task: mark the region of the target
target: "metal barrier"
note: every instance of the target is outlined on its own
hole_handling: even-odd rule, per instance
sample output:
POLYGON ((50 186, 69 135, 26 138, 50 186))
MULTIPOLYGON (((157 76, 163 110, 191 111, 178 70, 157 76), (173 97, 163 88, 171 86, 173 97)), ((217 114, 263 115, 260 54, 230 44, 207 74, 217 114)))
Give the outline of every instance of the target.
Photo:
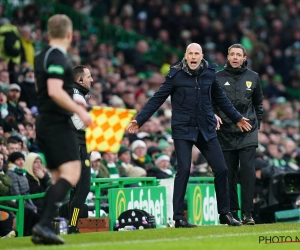
POLYGON ((158 186, 159 184, 159 180, 158 180, 154 177, 144 177, 140 178, 118 178, 114 179, 106 178, 95 178, 90 181, 96 185, 91 186, 91 191, 95 191, 95 206, 96 218, 100 218, 100 201, 103 200, 109 200, 108 196, 103 196, 101 195, 101 191, 102 189, 113 188, 123 188, 127 185, 134 184, 140 184, 140 187, 154 186, 158 186))
POLYGON ((0 202, 3 201, 7 201, 16 200, 18 203, 18 208, 11 207, 9 206, 1 205, 1 202, 0 204, 0 208, 15 212, 17 221, 16 222, 16 230, 18 233, 18 237, 22 237, 24 233, 24 202, 29 199, 41 198, 44 197, 45 193, 39 193, 41 194, 36 194, 20 196, 10 196, 0 197, 0 202))
MULTIPOLYGON (((90 190, 95 192, 95 202, 96 218, 100 218, 100 204, 101 200, 108 200, 108 196, 101 196, 101 190, 111 188, 123 188, 127 185, 134 184, 139 184, 140 187, 155 186, 159 186, 159 181, 154 177, 143 177, 139 178, 118 178, 114 179, 108 178, 95 178, 91 180, 92 185, 90 190)), ((45 193, 39 193, 41 194, 36 194, 21 196, 10 196, 0 197, 0 201, 8 201, 15 200, 19 203, 17 208, 3 205, 2 206, 0 202, 0 208, 15 212, 17 221, 16 228, 17 233, 18 231, 18 237, 22 237, 24 234, 24 202, 29 199, 41 198, 44 197, 45 193)))

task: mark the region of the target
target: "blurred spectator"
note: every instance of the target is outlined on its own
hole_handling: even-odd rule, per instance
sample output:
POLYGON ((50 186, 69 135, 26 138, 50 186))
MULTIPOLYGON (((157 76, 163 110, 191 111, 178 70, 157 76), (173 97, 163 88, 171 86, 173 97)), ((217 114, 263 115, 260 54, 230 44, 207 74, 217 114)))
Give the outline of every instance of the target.
MULTIPOLYGON (((8 65, 5 59, 4 59, 0 57, 0 72, 5 71, 7 71, 8 67, 8 65)), ((2 77, 0 77, 0 81, 2 81, 2 77)))
POLYGON ((124 102, 126 108, 129 109, 133 109, 136 103, 135 96, 134 92, 133 92, 129 90, 125 91, 121 96, 121 98, 124 102))
POLYGON ((141 167, 146 170, 152 167, 153 167, 153 165, 152 160, 150 156, 146 154, 147 150, 146 144, 144 141, 140 140, 135 140, 131 145, 132 154, 132 158, 131 163, 132 165, 141 167))
POLYGON ((145 169, 142 168, 137 166, 133 166, 131 163, 131 154, 129 148, 123 145, 121 145, 121 146, 118 153, 118 159, 117 163, 121 165, 125 170, 126 172, 126 176, 131 177, 145 177, 147 173, 146 173, 145 169))
POLYGON ((2 91, 5 91, 5 93, 8 89, 10 82, 9 76, 9 72, 8 71, 3 69, 3 70, 0 71, 0 84, 2 91))
POLYGON ((21 38, 20 36, 21 44, 21 54, 22 52, 21 61, 23 62, 25 61, 29 63, 31 67, 34 67, 34 58, 35 54, 32 36, 31 34, 31 30, 30 26, 26 25, 20 29, 21 38))
POLYGON ((101 154, 97 151, 92 151, 90 155, 91 169, 91 178, 96 178, 98 176, 100 165, 101 158, 101 154))
POLYGON ((3 165, 2 163, 1 169, 5 170, 4 169, 3 166, 6 166, 6 163, 8 156, 7 144, 6 139, 2 136, 0 136, 0 153, 1 151, 4 157, 3 160, 3 165))
POLYGON ((20 96, 19 101, 22 101, 26 103, 28 108, 32 108, 33 106, 37 106, 37 93, 36 88, 34 83, 35 81, 34 72, 33 68, 26 68, 23 72, 24 79, 22 83, 20 84, 21 88, 21 92, 20 96))
POLYGON ((164 139, 160 139, 158 142, 158 148, 162 151, 160 152, 164 153, 170 157, 171 157, 173 151, 171 145, 164 139))
POLYGON ((6 139, 10 137, 12 133, 13 132, 18 130, 18 126, 16 122, 13 119, 9 118, 11 119, 7 119, 7 121, 4 121, 3 126, 3 130, 4 134, 3 135, 6 139))
POLYGON ((18 103, 20 96, 21 89, 19 85, 14 83, 12 84, 10 84, 7 96, 8 100, 8 110, 13 117, 14 117, 17 122, 21 122, 24 121, 24 111, 23 109, 18 103))
POLYGON ((125 105, 123 100, 119 97, 117 95, 113 95, 110 101, 110 106, 118 108, 124 108, 125 105))
POLYGON ((8 70, 10 73, 10 80, 11 82, 16 81, 14 74, 14 71, 15 65, 19 65, 21 61, 21 46, 20 35, 18 30, 16 26, 10 23, 10 22, 7 18, 3 18, 1 19, 0 20, 0 53, 1 57, 7 61, 8 65, 8 70))
POLYGON ((10 189, 12 185, 12 181, 10 177, 6 175, 3 168, 4 162, 4 155, 2 151, 0 151, 0 196, 6 196, 7 193, 8 195, 9 189, 10 189))
POLYGON ((31 151, 32 152, 34 148, 38 148, 36 140, 36 136, 35 125, 30 122, 24 122, 25 130, 25 135, 30 144, 29 151, 31 151))
MULTIPOLYGON (((24 155, 20 152, 15 152, 10 154, 8 159, 7 174, 12 180, 12 185, 9 190, 8 195, 14 196, 25 195, 29 195, 29 185, 28 181, 26 177, 26 171, 24 168, 24 164, 25 160, 24 155)), ((24 235, 26 236, 31 235, 31 231, 33 226, 39 221, 40 217, 37 213, 37 207, 33 203, 31 199, 25 200, 24 223, 24 235)))
POLYGON ((288 166, 286 161, 283 158, 283 151, 281 147, 277 144, 270 144, 267 146, 268 158, 268 164, 273 167, 274 171, 274 174, 278 173, 282 173, 286 171, 287 171, 288 166))
POLYGON ((141 72, 145 72, 147 71, 145 63, 142 57, 143 55, 144 54, 148 52, 149 46, 147 42, 143 40, 137 41, 135 49, 128 49, 124 51, 124 53, 125 59, 127 63, 133 66, 137 73, 141 72))
POLYGON ((16 140, 12 138, 11 138, 7 140, 7 145, 8 155, 10 155, 15 152, 17 152, 21 150, 21 148, 17 140, 16 140))
POLYGON ((151 147, 148 147, 147 151, 147 155, 149 155, 151 157, 153 165, 154 163, 155 165, 154 161, 155 163, 155 156, 160 153, 161 153, 161 149, 159 147, 153 146, 149 146, 151 147))
MULTIPOLYGON (((14 222, 15 218, 14 214, 10 211, 4 209, 0 209, 0 237, 15 237, 15 233, 13 229, 14 222)), ((2 152, 0 150, 0 197, 2 196, 6 196, 8 192, 12 185, 12 181, 8 175, 3 171, 3 166, 4 156, 2 152)), ((6 205, 6 203, 4 202, 0 202, 1 205, 6 205)))
POLYGON ((23 19, 24 23, 36 23, 36 21, 40 20, 39 9, 39 7, 35 4, 29 4, 25 6, 23 10, 23 19))
MULTIPOLYGON (((9 142, 13 141, 11 140, 17 141, 18 144, 17 151, 20 151, 21 153, 22 148, 22 144, 23 142, 21 138, 16 134, 17 135, 12 135, 6 140, 9 142)), ((15 134, 14 132, 13 134, 15 134)))
POLYGON ((116 155, 112 153, 108 152, 102 152, 102 158, 100 161, 100 166, 98 172, 97 178, 116 178, 123 177, 127 176, 124 168, 116 162, 116 155))
MULTIPOLYGON (((24 165, 24 167, 26 171, 26 175, 29 185, 29 193, 32 194, 43 193, 48 187, 51 183, 51 179, 45 168, 42 164, 42 160, 40 156, 38 154, 34 153, 29 153, 26 157, 24 165)), ((40 215, 42 213, 44 205, 44 198, 36 198, 38 199, 33 199, 33 204, 37 207, 37 211, 40 215)))
POLYGON ((5 91, 1 88, 0 89, 0 109, 1 115, 0 120, 5 120, 6 118, 9 114, 7 102, 7 95, 5 91))
POLYGON ((167 155, 163 153, 162 153, 155 155, 155 166, 147 170, 147 176, 152 177, 156 177, 157 179, 161 179, 170 178, 174 177, 172 170, 170 168, 170 157, 167 155))

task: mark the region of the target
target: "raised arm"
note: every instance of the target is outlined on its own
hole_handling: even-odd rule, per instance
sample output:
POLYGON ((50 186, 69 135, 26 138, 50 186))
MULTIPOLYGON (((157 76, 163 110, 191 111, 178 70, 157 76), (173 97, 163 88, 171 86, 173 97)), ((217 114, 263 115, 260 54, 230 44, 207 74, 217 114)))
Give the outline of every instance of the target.
POLYGON ((172 92, 173 90, 173 86, 171 80, 166 77, 165 80, 160 87, 157 92, 153 95, 142 109, 137 115, 131 122, 127 128, 126 130, 130 133, 134 133, 140 127, 153 115, 164 102, 172 92))

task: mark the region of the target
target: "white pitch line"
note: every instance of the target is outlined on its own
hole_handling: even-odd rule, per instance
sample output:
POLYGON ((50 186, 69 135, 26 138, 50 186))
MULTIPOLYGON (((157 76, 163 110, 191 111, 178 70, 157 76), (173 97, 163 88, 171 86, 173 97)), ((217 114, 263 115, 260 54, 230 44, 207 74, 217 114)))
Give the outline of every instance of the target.
MULTIPOLYGON (((149 243, 164 242, 177 241, 193 239, 215 238, 237 237, 254 235, 261 234, 259 235, 268 234, 290 233, 299 233, 299 230, 282 230, 280 231, 269 231, 263 232, 241 233, 232 233, 228 234, 210 235, 196 236, 188 237, 170 238, 150 239, 121 241, 111 242, 99 242, 87 243, 79 244, 77 243, 73 245, 74 244, 59 245, 60 249, 73 247, 72 248, 72 249, 85 247, 100 246, 108 246, 114 244, 124 244, 131 245, 129 244, 149 243)), ((20 249, 23 250, 32 250, 33 245, 32 247, 28 248, 22 248, 20 249)), ((12 248, 14 249, 9 249, 12 250, 19 250, 20 248, 12 248)), ((126 233, 126 231, 124 232, 118 232, 121 233, 126 233)))

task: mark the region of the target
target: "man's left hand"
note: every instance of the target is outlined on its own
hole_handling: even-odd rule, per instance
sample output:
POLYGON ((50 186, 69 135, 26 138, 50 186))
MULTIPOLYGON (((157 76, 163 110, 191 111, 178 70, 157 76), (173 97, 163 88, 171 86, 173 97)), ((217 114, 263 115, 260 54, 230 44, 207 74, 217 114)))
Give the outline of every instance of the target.
POLYGON ((248 131, 250 131, 252 127, 251 124, 250 124, 246 121, 249 121, 249 119, 244 117, 236 124, 238 126, 241 132, 248 131))
POLYGON ((218 115, 214 114, 215 118, 216 118, 217 122, 216 130, 220 130, 220 127, 222 123, 223 125, 222 120, 218 115))

